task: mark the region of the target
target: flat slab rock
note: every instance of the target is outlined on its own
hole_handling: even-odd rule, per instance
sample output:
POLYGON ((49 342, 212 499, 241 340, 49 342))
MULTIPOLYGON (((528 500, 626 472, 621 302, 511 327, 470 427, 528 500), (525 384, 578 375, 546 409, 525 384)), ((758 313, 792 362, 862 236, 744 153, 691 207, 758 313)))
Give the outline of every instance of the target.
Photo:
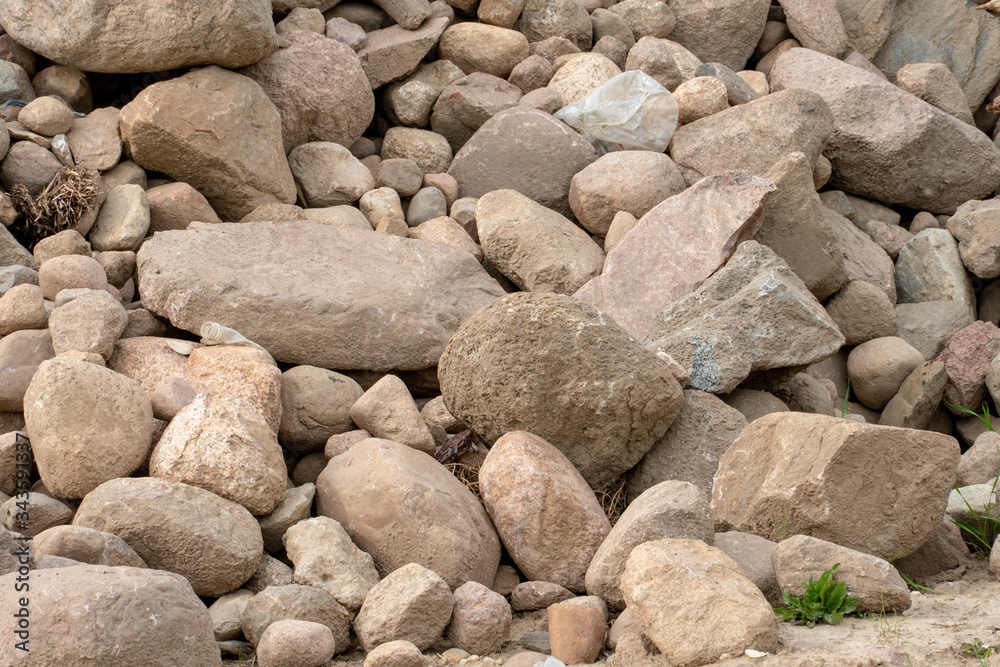
POLYGON ((308 221, 225 224, 194 223, 185 230, 163 231, 145 243, 138 254, 139 290, 148 309, 182 329, 197 333, 204 322, 213 321, 231 327, 266 348, 277 361, 338 369, 389 370, 415 370, 435 366, 451 336, 470 315, 505 293, 498 283, 488 276, 471 254, 447 245, 352 229, 336 228, 308 221))

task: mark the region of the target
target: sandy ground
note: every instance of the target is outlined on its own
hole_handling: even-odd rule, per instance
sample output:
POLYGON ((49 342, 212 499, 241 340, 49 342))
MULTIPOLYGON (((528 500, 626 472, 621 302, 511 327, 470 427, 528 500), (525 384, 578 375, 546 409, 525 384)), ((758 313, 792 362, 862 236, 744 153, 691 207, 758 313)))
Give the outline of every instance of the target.
MULTIPOLYGON (((984 665, 1000 667, 1000 652, 982 661, 963 655, 962 644, 978 641, 985 646, 1000 646, 1000 583, 986 571, 986 560, 970 557, 962 567, 928 582, 935 593, 914 593, 912 607, 903 614, 888 614, 865 618, 849 618, 837 626, 821 625, 811 628, 781 623, 780 628, 780 647, 777 654, 760 657, 735 656, 712 664, 727 667, 826 667, 935 666, 958 667, 984 665)), ((464 661, 459 667, 491 667, 522 651, 516 640, 527 632, 546 630, 545 611, 516 614, 509 641, 500 655, 464 661)), ((337 667, 362 667, 364 653, 356 648, 338 656, 330 665, 337 667)), ((226 659, 225 665, 256 665, 252 659, 240 661, 226 659)), ((649 661, 651 667, 668 667, 662 658, 649 661)), ((596 665, 606 665, 611 655, 606 653, 596 665)), ((442 643, 427 653, 433 655, 435 649, 442 651, 448 647, 442 643)), ((445 661, 435 656, 438 665, 446 665, 445 661)))

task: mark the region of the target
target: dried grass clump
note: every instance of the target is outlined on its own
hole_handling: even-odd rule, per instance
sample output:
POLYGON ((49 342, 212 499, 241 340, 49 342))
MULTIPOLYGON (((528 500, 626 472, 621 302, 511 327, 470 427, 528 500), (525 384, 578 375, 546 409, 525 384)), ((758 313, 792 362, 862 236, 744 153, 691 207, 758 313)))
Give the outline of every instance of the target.
POLYGON ((11 189, 10 196, 15 208, 23 216, 26 234, 32 239, 32 244, 44 238, 75 227, 80 220, 93 209, 97 202, 99 194, 96 173, 80 166, 62 168, 37 197, 32 196, 24 185, 16 184, 11 189))
POLYGON ((611 525, 614 526, 625 510, 627 506, 626 491, 626 475, 622 476, 610 483, 606 488, 596 492, 595 494, 611 525))
POLYGON ((456 462, 445 464, 445 467, 466 486, 481 503, 483 501, 479 487, 479 474, 480 464, 468 465, 461 463, 456 462))

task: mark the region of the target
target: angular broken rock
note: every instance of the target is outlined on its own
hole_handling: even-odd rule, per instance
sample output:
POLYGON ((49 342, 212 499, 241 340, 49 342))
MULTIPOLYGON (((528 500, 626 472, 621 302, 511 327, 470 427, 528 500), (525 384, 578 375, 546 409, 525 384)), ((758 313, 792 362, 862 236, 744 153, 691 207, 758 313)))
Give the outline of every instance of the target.
POLYGON ((277 361, 340 369, 413 370, 434 366, 453 333, 475 311, 505 293, 501 288, 469 253, 443 244, 387 236, 304 221, 275 223, 208 224, 194 223, 186 230, 160 232, 142 246, 137 258, 144 305, 180 328, 196 333, 205 321, 218 321, 266 348, 277 361), (370 279, 376 272, 380 278, 375 284, 370 279))
POLYGON ((834 129, 824 153, 834 165, 830 184, 862 196, 935 213, 951 213, 965 201, 983 198, 1000 186, 1000 149, 982 132, 900 89, 880 77, 820 53, 806 49, 791 49, 778 58, 769 78, 773 92, 800 87, 818 93, 828 104, 834 116, 834 129))
POLYGON ((451 414, 491 442, 512 430, 524 430, 537 435, 563 452, 593 488, 602 488, 637 463, 657 439, 661 438, 680 410, 681 390, 667 362, 644 349, 621 328, 590 307, 564 295, 514 293, 477 312, 455 335, 442 356, 438 374, 446 406, 451 414))
POLYGON ((863 281, 868 282, 883 290, 891 303, 895 304, 897 300, 897 289, 894 275, 895 269, 892 261, 885 251, 847 218, 831 209, 826 214, 828 223, 833 231, 844 258, 844 272, 846 281, 863 281))
POLYGON ((629 498, 636 498, 665 480, 680 480, 692 483, 707 495, 711 496, 713 479, 718 467, 719 458, 725 453, 748 422, 738 410, 725 404, 719 397, 696 389, 685 389, 683 395, 683 404, 677 417, 665 435, 653 445, 640 462, 628 473, 626 489, 629 498))
POLYGON ((416 29, 408 30, 399 25, 395 25, 368 33, 365 47, 356 53, 373 91, 385 84, 405 77, 415 70, 425 56, 437 43, 440 37, 449 24, 447 17, 434 17, 416 29))
POLYGON ((275 202, 294 203, 296 195, 295 184, 283 150, 280 117, 276 108, 257 83, 246 77, 214 66, 195 70, 175 79, 153 83, 123 108, 120 117, 121 136, 134 161, 145 169, 162 172, 177 180, 189 183, 205 196, 223 220, 238 220, 262 204, 275 202))
POLYGON ((724 654, 742 655, 746 649, 774 652, 778 645, 778 623, 770 605, 755 584, 749 580, 735 561, 721 550, 693 539, 662 539, 644 543, 632 550, 621 578, 621 589, 629 610, 642 627, 642 631, 672 664, 688 667, 715 662, 724 654))
POLYGON ((301 521, 288 529, 283 539, 288 557, 295 565, 294 574, 296 583, 313 586, 327 591, 342 605, 353 614, 357 613, 370 589, 380 580, 371 556, 356 547, 340 523, 323 515, 301 521))
POLYGON ((833 114, 819 95, 808 90, 791 90, 778 92, 706 117, 683 126, 676 131, 671 141, 670 154, 681 170, 687 183, 692 184, 702 177, 731 170, 745 170, 762 178, 786 153, 802 152, 811 171, 834 127, 833 114))
POLYGON ((916 368, 903 382, 896 394, 891 398, 882 411, 880 425, 893 426, 915 429, 922 429, 926 427, 945 394, 948 377, 944 363, 940 361, 927 361, 916 368))
POLYGON ((367 652, 386 642, 401 640, 410 641, 421 650, 426 650, 441 636, 451 618, 453 603, 452 593, 444 580, 432 571, 416 563, 410 563, 394 571, 370 590, 354 622, 354 628, 360 642, 367 652))
POLYGON ((789 412, 766 415, 745 428, 721 460, 713 491, 712 508, 717 530, 740 530, 778 541, 783 535, 809 535, 887 559, 917 548, 934 533, 945 510, 961 452, 955 438, 932 432, 871 425, 820 415, 789 412), (803 442, 815 443, 810 447, 802 447, 803 442))
POLYGON ((509 279, 525 291, 572 294, 588 281, 601 273, 605 258, 604 252, 585 231, 557 212, 544 207, 515 190, 496 190, 480 197, 476 207, 477 232, 486 258, 509 279))
POLYGON ((653 325, 658 312, 692 292, 726 262, 740 243, 753 237, 762 221, 763 206, 769 194, 775 190, 773 183, 744 172, 729 172, 705 178, 678 195, 668 198, 645 214, 636 225, 607 255, 602 274, 582 287, 574 296, 608 314, 635 338, 642 339, 653 325))
POLYGON ((1000 276, 1000 202, 994 199, 983 201, 970 201, 963 203, 948 221, 947 228, 959 242, 959 250, 964 264, 972 273, 981 278, 988 279, 1000 276))
POLYGON ((585 574, 593 556, 612 528, 595 495, 581 475, 561 452, 543 439, 524 431, 511 431, 499 439, 490 450, 479 471, 479 482, 484 504, 508 552, 521 572, 530 579, 554 582, 574 592, 585 590, 585 574))
POLYGON ((429 429, 403 381, 396 375, 388 374, 370 387, 350 408, 350 417, 358 428, 368 431, 372 437, 390 440, 416 449, 432 455, 436 449, 434 439, 429 429))
MULTIPOLYGON (((992 362, 1000 353, 1000 330, 991 322, 977 321, 957 332, 950 338, 937 359, 945 364, 948 380, 944 395, 945 402, 957 407, 978 411, 986 394, 986 378, 992 362)), ((958 409, 950 408, 954 413, 959 414, 958 409)))
POLYGON ((819 579, 825 571, 839 563, 839 567, 834 576, 834 581, 844 582, 850 595, 859 598, 859 610, 868 611, 876 614, 888 611, 903 612, 911 606, 910 592, 905 581, 890 563, 880 558, 807 535, 795 535, 779 542, 772 555, 772 564, 781 589, 796 597, 805 594, 805 582, 819 579))
POLYGON ((689 49, 704 62, 718 62, 736 71, 743 70, 765 28, 770 4, 767 0, 670 0, 669 6, 677 20, 669 38, 689 49))
POLYGON ((447 469, 427 454, 394 442, 372 438, 363 441, 333 459, 317 480, 317 514, 338 520, 361 550, 371 555, 380 574, 386 575, 409 563, 418 563, 433 570, 454 588, 470 580, 488 585, 493 584, 500 558, 500 542, 485 510, 473 494, 447 469), (431 529, 435 536, 432 541, 425 538, 431 529))
POLYGON ((671 538, 701 540, 710 544, 715 533, 709 505, 709 495, 689 482, 670 480, 653 486, 631 501, 595 554, 586 573, 587 594, 601 597, 612 612, 625 609, 625 601, 619 586, 619 581, 630 553, 637 545, 653 540, 671 538))
POLYGON ((664 308, 658 315, 644 342, 647 349, 666 352, 691 373, 690 386, 714 393, 728 393, 754 371, 809 365, 829 357, 843 345, 844 339, 837 326, 800 280, 774 252, 753 240, 740 245, 727 264, 692 294, 664 308))
POLYGON ((155 0, 106 0, 61 6, 35 3, 31 0, 13 0, 0 6, 0 22, 17 43, 58 63, 90 72, 128 73, 157 72, 201 65, 215 64, 228 68, 236 68, 259 61, 278 47, 269 0, 250 0, 233 5, 223 0, 214 0, 193 4, 165 5, 155 0))

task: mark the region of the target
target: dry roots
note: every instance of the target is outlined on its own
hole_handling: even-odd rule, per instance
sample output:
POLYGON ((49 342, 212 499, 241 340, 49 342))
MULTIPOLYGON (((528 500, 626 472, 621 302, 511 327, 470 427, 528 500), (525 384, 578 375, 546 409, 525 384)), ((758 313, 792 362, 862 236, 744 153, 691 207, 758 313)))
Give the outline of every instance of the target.
POLYGON ((476 497, 482 503, 482 498, 480 493, 478 477, 479 475, 479 465, 473 466, 460 463, 455 462, 445 464, 445 467, 455 475, 476 497))
POLYGON ((626 484, 626 477, 623 475, 609 484, 606 488, 596 493, 597 498, 600 503, 612 526, 614 526, 617 521, 625 510, 627 505, 625 488, 626 484))
POLYGON ((35 242, 62 231, 73 228, 96 204, 99 193, 95 173, 89 170, 79 166, 62 168, 37 197, 33 197, 24 185, 17 184, 11 189, 10 197, 19 213, 24 216, 27 233, 35 242))

